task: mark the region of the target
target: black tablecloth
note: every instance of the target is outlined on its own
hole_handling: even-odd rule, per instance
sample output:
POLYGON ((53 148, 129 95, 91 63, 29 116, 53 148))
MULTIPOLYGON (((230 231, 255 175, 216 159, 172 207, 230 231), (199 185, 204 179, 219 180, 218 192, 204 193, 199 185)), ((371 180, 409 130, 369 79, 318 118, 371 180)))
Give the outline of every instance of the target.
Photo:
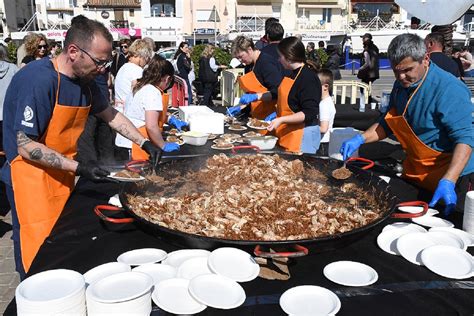
POLYGON ((369 128, 373 124, 378 122, 381 113, 378 109, 372 110, 368 107, 366 107, 364 112, 360 112, 358 105, 346 104, 336 104, 336 114, 334 123, 334 127, 352 127, 359 130, 364 131, 369 128))

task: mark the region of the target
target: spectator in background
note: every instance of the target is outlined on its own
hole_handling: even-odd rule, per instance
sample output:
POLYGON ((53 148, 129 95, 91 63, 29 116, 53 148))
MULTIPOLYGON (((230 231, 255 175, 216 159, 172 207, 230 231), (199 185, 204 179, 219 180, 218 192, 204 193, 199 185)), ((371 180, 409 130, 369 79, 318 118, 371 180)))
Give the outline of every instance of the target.
POLYGON ((51 41, 49 45, 50 49, 50 52, 48 56, 49 58, 53 58, 57 56, 60 52, 61 48, 61 44, 59 42, 51 41))
POLYGON ((189 46, 187 42, 181 42, 175 54, 173 59, 176 60, 176 66, 178 71, 177 75, 182 78, 186 82, 188 93, 188 104, 192 104, 192 89, 191 85, 189 81, 189 74, 192 68, 191 65, 191 58, 189 46))
POLYGON ((465 46, 460 53, 460 59, 462 63, 464 71, 465 76, 468 77, 474 77, 474 62, 473 57, 469 50, 469 46, 465 46))
POLYGON ((326 50, 325 49, 325 42, 323 41, 319 41, 318 44, 318 49, 326 50))
POLYGON ((25 47, 27 55, 26 55, 21 62, 20 68, 24 67, 24 66, 32 61, 40 59, 48 55, 48 45, 46 37, 42 34, 38 33, 34 33, 26 39, 28 40, 25 43, 25 47))
POLYGON ((426 47, 426 49, 431 61, 435 63, 439 67, 455 76, 455 77, 460 78, 461 76, 459 69, 455 61, 447 55, 443 53, 444 43, 444 39, 442 33, 431 33, 426 36, 424 40, 426 47))
MULTIPOLYGON (((373 43, 371 34, 367 33, 362 36, 363 45, 364 49, 363 56, 363 63, 358 72, 357 76, 363 83, 369 84, 373 82, 379 78, 379 50, 377 46, 373 43)), ((369 96, 369 102, 372 102, 371 98, 373 97, 369 96)))
POLYGON ((463 65, 461 59, 461 48, 457 47, 453 47, 453 51, 452 58, 456 63, 460 73, 460 77, 462 78, 466 76, 465 75, 463 65))
POLYGON ((35 33, 29 32, 28 34, 24 36, 22 44, 18 47, 17 52, 17 66, 20 67, 23 59, 27 54, 26 51, 26 44, 25 44, 28 40, 29 37, 35 33))
POLYGON ((421 20, 416 17, 411 17, 411 21, 410 28, 413 29, 418 29, 420 25, 421 21, 421 20))
POLYGON ((255 42, 255 48, 259 50, 260 50, 269 44, 268 34, 267 31, 269 27, 272 23, 277 23, 280 21, 276 18, 270 17, 272 18, 268 18, 265 22, 265 35, 261 37, 258 41, 255 42))
POLYGON ((321 60, 315 49, 315 45, 314 42, 309 42, 307 45, 306 49, 306 53, 307 59, 313 62, 317 65, 319 65, 318 68, 320 68, 321 64, 321 60))
POLYGON ((329 69, 332 73, 333 77, 331 81, 331 91, 332 89, 332 80, 340 80, 342 77, 339 69, 340 63, 340 57, 338 53, 338 47, 335 45, 331 45, 327 47, 327 51, 329 55, 329 57, 326 63, 325 68, 329 69))
POLYGON ((275 23, 271 23, 267 29, 267 33, 268 45, 262 48, 260 51, 267 54, 274 58, 278 65, 280 69, 282 76, 289 76, 291 73, 291 71, 287 70, 279 63, 278 44, 283 38, 284 34, 284 29, 282 25, 278 22, 273 22, 275 23))
MULTIPOLYGON (((3 105, 6 91, 14 74, 18 71, 18 67, 14 64, 9 61, 8 56, 8 51, 6 46, 0 44, 0 151, 3 151, 3 105)), ((6 194, 5 187, 4 183, 0 181, 0 214, 5 215, 10 209, 8 201, 6 194)), ((0 170, 5 162, 5 156, 0 155, 0 170)))
POLYGON ((218 69, 223 69, 228 67, 222 65, 218 65, 214 57, 215 47, 207 43, 201 55, 199 62, 199 79, 202 83, 203 95, 203 104, 209 106, 214 106, 212 98, 216 85, 218 81, 218 69))
POLYGON ((144 40, 149 45, 151 50, 154 52, 156 51, 156 45, 153 39, 149 37, 145 37, 141 39, 144 40))
POLYGON ((116 77, 118 72, 122 66, 128 62, 129 52, 129 46, 131 45, 132 41, 129 39, 121 39, 119 43, 119 52, 116 54, 112 64, 110 68, 111 73, 114 78, 116 77))
POLYGON ((322 69, 318 71, 318 77, 320 80, 322 89, 321 94, 321 100, 319 104, 319 121, 321 137, 320 146, 318 150, 317 154, 321 156, 328 156, 328 150, 330 138, 330 131, 332 130, 336 113, 335 105, 332 97, 333 83, 333 72, 328 69, 322 69))

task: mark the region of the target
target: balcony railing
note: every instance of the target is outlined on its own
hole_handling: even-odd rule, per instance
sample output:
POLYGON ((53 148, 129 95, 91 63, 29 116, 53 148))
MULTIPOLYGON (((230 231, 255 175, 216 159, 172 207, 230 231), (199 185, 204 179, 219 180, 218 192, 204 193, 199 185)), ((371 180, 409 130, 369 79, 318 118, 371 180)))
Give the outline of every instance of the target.
POLYGON ((128 21, 112 20, 110 21, 112 25, 116 28, 129 28, 129 23, 128 21))

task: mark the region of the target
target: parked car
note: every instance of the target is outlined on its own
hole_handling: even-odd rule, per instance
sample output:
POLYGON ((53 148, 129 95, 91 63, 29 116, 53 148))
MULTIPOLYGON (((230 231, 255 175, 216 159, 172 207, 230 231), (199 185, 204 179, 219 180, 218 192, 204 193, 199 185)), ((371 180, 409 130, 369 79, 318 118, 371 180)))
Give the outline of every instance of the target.
POLYGON ((176 47, 169 47, 167 48, 159 49, 158 54, 169 61, 171 61, 173 58, 175 54, 177 49, 179 49, 176 47))

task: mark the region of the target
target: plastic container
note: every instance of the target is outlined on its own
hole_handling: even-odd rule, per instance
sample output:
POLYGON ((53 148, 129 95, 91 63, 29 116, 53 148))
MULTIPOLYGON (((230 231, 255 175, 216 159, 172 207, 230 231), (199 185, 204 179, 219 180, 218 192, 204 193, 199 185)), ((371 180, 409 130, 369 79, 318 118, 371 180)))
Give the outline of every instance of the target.
POLYGON ((380 105, 380 111, 383 113, 387 112, 389 106, 390 100, 390 92, 386 91, 383 91, 382 94, 380 105))
POLYGON ((186 132, 181 135, 185 143, 190 145, 197 146, 201 146, 205 145, 208 139, 208 134, 199 132, 191 131, 190 132, 186 132))
POLYGON ((274 148, 278 139, 277 137, 273 136, 257 136, 255 137, 250 137, 248 138, 249 142, 252 146, 256 146, 260 148, 262 150, 270 150, 274 148))
POLYGON ((363 92, 360 93, 359 104, 359 111, 361 112, 365 112, 365 96, 363 92))
MULTIPOLYGON (((328 150, 328 157, 339 160, 343 160, 343 155, 339 152, 343 142, 353 137, 359 133, 359 131, 355 129, 350 127, 344 128, 333 128, 330 132, 330 140, 328 150)), ((351 156, 354 157, 358 157, 358 150, 351 156)))

